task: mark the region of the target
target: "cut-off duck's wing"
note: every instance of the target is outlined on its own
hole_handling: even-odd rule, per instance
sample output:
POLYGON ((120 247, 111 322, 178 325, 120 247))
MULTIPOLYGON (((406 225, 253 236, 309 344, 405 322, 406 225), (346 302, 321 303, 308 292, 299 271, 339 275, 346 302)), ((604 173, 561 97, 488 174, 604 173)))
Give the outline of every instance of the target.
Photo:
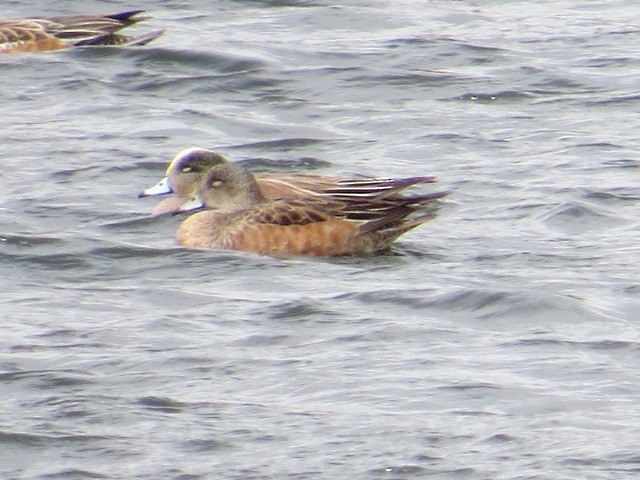
POLYGON ((139 16, 142 10, 136 10, 110 15, 98 16, 90 15, 12 20, 0 21, 0 53, 14 53, 32 51, 43 51, 60 49, 70 46, 95 45, 144 45, 164 33, 160 30, 136 37, 115 33, 149 17, 139 16))

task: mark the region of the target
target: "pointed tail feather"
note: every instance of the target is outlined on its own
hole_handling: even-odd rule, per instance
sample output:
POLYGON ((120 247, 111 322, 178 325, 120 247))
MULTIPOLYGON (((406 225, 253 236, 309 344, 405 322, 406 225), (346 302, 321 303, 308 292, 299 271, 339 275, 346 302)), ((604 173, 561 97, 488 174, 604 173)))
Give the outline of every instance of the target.
POLYGON ((383 218, 365 223, 359 228, 359 235, 366 235, 373 239, 371 243, 375 247, 375 251, 381 251, 387 249, 397 238, 411 230, 436 217, 436 213, 429 213, 409 219, 405 219, 401 214, 399 218, 383 218))
POLYGON ((404 203, 408 205, 414 205, 418 206, 430 203, 436 200, 438 200, 450 194, 452 191, 441 191, 428 194, 403 197, 397 197, 397 201, 404 203))
POLYGON ((100 35, 74 42, 74 46, 96 46, 100 45, 105 46, 113 45, 124 46, 138 46, 145 45, 154 40, 163 34, 165 30, 157 30, 147 34, 135 37, 112 33, 108 34, 100 35))
POLYGON ((126 24, 129 25, 151 18, 149 16, 145 16, 133 18, 131 18, 145 11, 143 10, 134 10, 132 11, 128 11, 110 15, 106 15, 106 17, 113 19, 126 24))
POLYGON ((140 46, 145 45, 150 42, 154 40, 164 34, 165 30, 164 29, 160 29, 154 31, 147 34, 136 37, 129 37, 130 39, 126 45, 135 46, 140 46))
POLYGON ((395 179, 390 179, 344 180, 340 181, 338 187, 328 188, 322 193, 337 198, 347 200, 362 198, 380 200, 396 194, 412 186, 423 183, 432 183, 436 181, 436 178, 431 176, 425 177, 414 177, 395 179))

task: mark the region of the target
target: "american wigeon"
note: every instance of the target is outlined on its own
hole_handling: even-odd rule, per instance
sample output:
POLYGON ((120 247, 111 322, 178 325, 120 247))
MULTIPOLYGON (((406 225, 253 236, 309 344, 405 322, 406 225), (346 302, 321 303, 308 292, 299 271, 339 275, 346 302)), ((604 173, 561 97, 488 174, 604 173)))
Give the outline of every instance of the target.
POLYGON ((12 53, 57 50, 71 46, 100 45, 144 45, 162 34, 163 30, 158 30, 145 35, 133 37, 115 33, 149 17, 138 16, 143 10, 137 10, 110 15, 92 15, 21 19, 0 21, 0 53, 12 53))
POLYGON ((394 201, 387 198, 381 203, 367 199, 360 202, 344 202, 321 197, 292 198, 269 201, 262 193, 253 175, 247 170, 234 163, 223 163, 209 170, 195 197, 182 206, 181 211, 189 211, 206 207, 206 210, 193 214, 182 222, 176 234, 177 243, 184 246, 237 250, 273 256, 307 255, 323 256, 366 255, 386 249, 399 236, 433 218, 435 214, 434 200, 443 197, 447 192, 418 196, 396 196, 394 201))
MULTIPOLYGON (((423 176, 398 179, 386 179, 368 178, 346 179, 331 176, 294 172, 275 172, 254 175, 260 191, 266 199, 324 197, 328 196, 335 200, 365 199, 393 197, 399 191, 415 184, 435 182, 435 177, 423 176)), ((174 213, 189 199, 194 196, 208 171, 214 166, 228 162, 226 158, 219 154, 210 150, 199 148, 188 148, 177 154, 170 163, 162 180, 157 184, 141 193, 139 197, 170 194, 174 195, 160 202, 153 210, 154 215, 174 213)))

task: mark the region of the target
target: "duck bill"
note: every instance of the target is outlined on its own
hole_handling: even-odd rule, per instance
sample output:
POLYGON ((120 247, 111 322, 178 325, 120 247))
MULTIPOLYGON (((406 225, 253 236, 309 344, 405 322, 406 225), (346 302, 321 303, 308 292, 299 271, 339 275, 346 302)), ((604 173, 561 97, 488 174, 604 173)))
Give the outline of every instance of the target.
POLYGON ((152 196, 156 196, 174 193, 174 191, 171 185, 169 178, 165 177, 158 183, 152 187, 145 190, 139 194, 139 197, 152 196))
POLYGON ((195 196, 185 203, 180 206, 176 213, 180 213, 193 211, 200 210, 205 208, 204 202, 200 198, 199 196, 195 196))

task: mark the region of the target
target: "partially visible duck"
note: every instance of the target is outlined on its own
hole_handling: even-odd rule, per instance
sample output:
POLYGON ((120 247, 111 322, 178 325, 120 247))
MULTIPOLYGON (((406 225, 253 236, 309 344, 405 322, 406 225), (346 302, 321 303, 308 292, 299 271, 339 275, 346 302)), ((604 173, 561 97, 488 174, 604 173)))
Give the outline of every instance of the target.
POLYGON ((93 15, 67 16, 44 18, 35 18, 0 21, 0 53, 13 53, 57 50, 72 46, 99 45, 143 45, 153 40, 162 34, 162 29, 140 36, 128 36, 116 32, 148 18, 139 15, 143 10, 136 10, 110 15, 93 15))

